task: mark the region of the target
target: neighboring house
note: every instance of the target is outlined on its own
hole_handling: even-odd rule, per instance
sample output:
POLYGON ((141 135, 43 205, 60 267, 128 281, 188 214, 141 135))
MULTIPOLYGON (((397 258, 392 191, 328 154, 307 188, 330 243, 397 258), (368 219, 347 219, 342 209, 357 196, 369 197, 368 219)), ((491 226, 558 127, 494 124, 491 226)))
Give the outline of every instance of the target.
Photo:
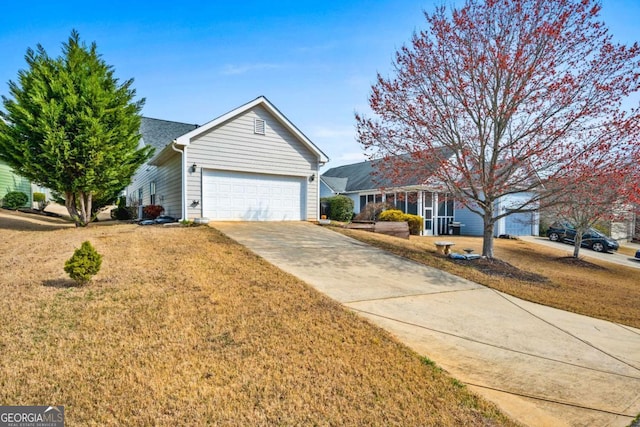
MULTIPOLYGON (((460 225, 460 233, 464 235, 479 236, 483 235, 483 222, 481 217, 455 201, 451 194, 442 190, 443 187, 434 183, 430 176, 425 176, 420 183, 415 176, 403 185, 393 184, 379 174, 379 159, 341 166, 329 169, 321 176, 320 196, 327 197, 340 194, 350 197, 354 202, 354 211, 359 214, 368 203, 389 202, 404 212, 422 216, 424 221, 423 235, 446 235, 456 231, 452 225, 460 225)), ((513 235, 537 235, 539 226, 536 213, 516 213, 501 219, 495 224, 494 235, 508 234, 513 235)), ((527 197, 526 193, 519 194, 502 198, 496 205, 496 212, 503 212, 514 206, 521 197, 527 197)))
POLYGON ((32 195, 31 188, 31 184, 29 180, 14 173, 10 167, 4 163, 0 162, 0 200, 9 192, 17 191, 25 193, 29 199, 25 206, 31 206, 32 195))
POLYGON ((149 162, 141 167, 126 190, 127 194, 141 205, 157 204, 164 206, 165 214, 184 219, 207 218, 213 221, 222 220, 257 221, 307 220, 316 221, 319 217, 319 168, 328 161, 327 156, 317 147, 272 104, 264 96, 257 98, 201 126, 153 119, 143 118, 141 128, 141 144, 155 146, 156 150, 149 162))

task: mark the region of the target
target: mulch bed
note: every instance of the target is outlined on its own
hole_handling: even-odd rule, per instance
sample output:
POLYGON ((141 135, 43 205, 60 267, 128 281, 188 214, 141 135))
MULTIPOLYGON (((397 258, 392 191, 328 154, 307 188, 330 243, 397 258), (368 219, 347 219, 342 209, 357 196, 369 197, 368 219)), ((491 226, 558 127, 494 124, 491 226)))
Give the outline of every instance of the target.
POLYGON ((524 271, 502 260, 485 258, 486 259, 464 260, 459 260, 451 259, 451 261, 460 264, 469 266, 491 276, 498 276, 536 283, 544 284, 550 282, 547 277, 534 273, 524 271))
POLYGON ((572 256, 565 256, 563 257, 559 257, 554 259, 554 261, 564 264, 587 268, 594 270, 607 270, 607 268, 587 261, 581 258, 575 258, 572 256))

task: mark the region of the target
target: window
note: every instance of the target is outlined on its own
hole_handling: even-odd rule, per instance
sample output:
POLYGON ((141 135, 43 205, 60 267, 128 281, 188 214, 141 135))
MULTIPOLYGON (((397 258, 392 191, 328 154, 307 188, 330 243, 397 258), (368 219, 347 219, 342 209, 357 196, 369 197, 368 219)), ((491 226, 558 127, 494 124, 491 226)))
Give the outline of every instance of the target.
POLYGON ((254 133, 257 134, 265 135, 265 122, 263 119, 255 118, 254 121, 254 133))
POLYGON ((156 184, 153 180, 151 183, 150 181, 150 203, 151 205, 155 205, 156 203, 156 184))
POLYGON ((143 189, 141 186, 138 190, 138 204, 139 206, 143 205, 143 189))

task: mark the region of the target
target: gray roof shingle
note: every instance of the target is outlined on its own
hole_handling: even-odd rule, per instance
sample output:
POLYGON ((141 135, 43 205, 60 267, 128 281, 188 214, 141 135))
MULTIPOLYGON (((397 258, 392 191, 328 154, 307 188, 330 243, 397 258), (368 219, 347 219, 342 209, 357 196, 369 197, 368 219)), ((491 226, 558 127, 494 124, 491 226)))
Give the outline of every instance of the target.
POLYGON ((336 193, 343 193, 346 191, 346 187, 348 182, 348 178, 335 177, 322 175, 320 178, 324 183, 336 193))
POLYGON ((142 117, 141 119, 140 134, 145 145, 150 145, 156 148, 156 152, 161 150, 176 138, 189 132, 197 128, 199 125, 164 120, 142 117))
MULTIPOLYGON (((355 192, 373 190, 384 188, 402 187, 418 185, 426 182, 432 175, 437 164, 437 158, 450 156, 451 151, 447 148, 439 148, 437 155, 431 165, 422 161, 416 161, 415 170, 405 172, 399 182, 388 177, 384 173, 385 165, 388 166, 383 159, 368 161, 331 168, 322 174, 322 180, 337 193, 346 192, 355 192), (334 180, 337 178, 347 179, 346 185, 339 181, 334 180), (342 187, 345 187, 341 192, 337 189, 342 187), (332 184, 336 184, 335 188, 332 184)), ((407 160, 407 168, 411 164, 412 160, 407 160)))

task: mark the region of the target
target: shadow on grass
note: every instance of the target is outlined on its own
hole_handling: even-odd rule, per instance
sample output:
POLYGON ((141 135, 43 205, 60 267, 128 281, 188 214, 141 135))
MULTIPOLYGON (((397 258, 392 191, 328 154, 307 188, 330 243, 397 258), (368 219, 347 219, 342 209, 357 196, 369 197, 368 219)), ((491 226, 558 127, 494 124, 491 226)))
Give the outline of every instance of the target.
POLYGON ((51 231, 74 227, 73 223, 61 218, 52 217, 41 215, 37 215, 1 209, 0 212, 0 229, 4 229, 18 231, 51 231))
POLYGON ((42 282, 43 286, 48 287, 63 289, 68 288, 78 288, 83 287, 79 283, 71 279, 49 279, 51 280, 46 280, 42 282))

